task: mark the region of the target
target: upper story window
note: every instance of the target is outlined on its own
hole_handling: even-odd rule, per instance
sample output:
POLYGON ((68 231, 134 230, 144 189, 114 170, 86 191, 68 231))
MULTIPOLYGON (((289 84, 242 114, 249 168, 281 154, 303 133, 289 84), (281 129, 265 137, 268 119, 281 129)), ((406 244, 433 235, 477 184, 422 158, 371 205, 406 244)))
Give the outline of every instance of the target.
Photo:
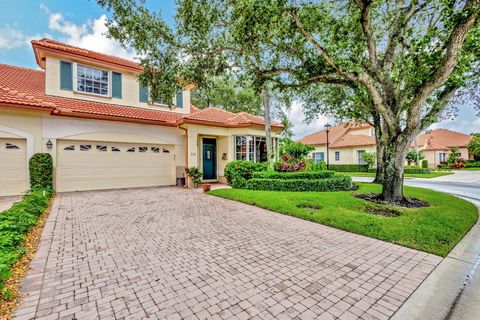
POLYGON ((108 71, 82 65, 78 64, 77 67, 77 91, 82 92, 96 94, 104 96, 109 96, 109 73, 108 71))

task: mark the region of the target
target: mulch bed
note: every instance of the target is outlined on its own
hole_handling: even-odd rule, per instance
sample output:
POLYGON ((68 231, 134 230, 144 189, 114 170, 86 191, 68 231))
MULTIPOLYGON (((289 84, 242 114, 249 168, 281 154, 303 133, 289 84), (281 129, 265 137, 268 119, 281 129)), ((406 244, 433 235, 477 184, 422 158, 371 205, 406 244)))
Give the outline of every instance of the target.
POLYGON ((11 277, 7 281, 5 284, 5 290, 10 290, 12 293, 12 298, 0 300, 0 320, 5 320, 12 319, 12 316, 11 312, 19 305, 21 297, 20 294, 20 285, 23 278, 27 273, 30 262, 33 258, 37 250, 38 246, 44 226, 48 218, 55 196, 53 195, 43 214, 39 217, 38 222, 27 234, 25 241, 21 244, 25 249, 25 253, 12 267, 11 277))
POLYGON ((399 207, 404 208, 417 208, 426 207, 430 206, 430 204, 424 201, 414 198, 409 198, 405 197, 401 202, 399 202, 392 204, 387 202, 380 198, 379 194, 371 193, 366 193, 364 194, 355 194, 355 197, 379 204, 399 207))

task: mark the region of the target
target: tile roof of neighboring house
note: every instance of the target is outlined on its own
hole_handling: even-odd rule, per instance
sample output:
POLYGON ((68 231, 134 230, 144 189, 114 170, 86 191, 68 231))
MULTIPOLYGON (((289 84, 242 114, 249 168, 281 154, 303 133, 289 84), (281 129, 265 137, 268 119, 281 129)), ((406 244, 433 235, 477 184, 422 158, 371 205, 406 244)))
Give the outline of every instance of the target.
POLYGON ((361 134, 355 134, 347 133, 335 141, 329 146, 334 147, 341 147, 360 146, 375 145, 376 141, 374 136, 365 135, 361 134))
POLYGON ((433 140, 435 139, 428 138, 427 140, 421 149, 424 151, 431 151, 440 150, 444 150, 448 151, 450 149, 446 147, 436 143, 433 140))
POLYGON ((120 67, 131 69, 139 72, 144 69, 137 63, 133 61, 89 50, 82 48, 77 47, 45 38, 39 40, 33 40, 32 45, 34 49, 38 64, 41 65, 39 62, 38 50, 41 49, 48 51, 58 52, 59 53, 83 58, 113 65, 120 67))
MULTIPOLYGON (((350 146, 373 145, 375 144, 375 137, 370 136, 361 134, 353 134, 350 132, 354 130, 370 128, 371 126, 367 124, 363 123, 357 123, 350 121, 331 127, 329 134, 329 141, 331 147, 346 147, 350 146)), ((327 135, 325 129, 306 136, 299 140, 301 142, 305 144, 312 145, 322 145, 327 143, 327 135)))
POLYGON ((427 133, 420 134, 417 138, 417 142, 420 147, 425 150, 448 150, 453 147, 466 147, 471 140, 471 136, 469 135, 453 131, 446 129, 441 128, 433 130, 425 132, 427 133))
MULTIPOLYGON (((204 109, 192 108, 190 114, 186 115, 172 112, 104 103, 46 95, 44 91, 45 85, 45 72, 41 71, 0 64, 0 104, 9 106, 42 109, 54 115, 60 115, 78 117, 108 119, 122 121, 134 121, 171 126, 176 126, 179 122, 188 123, 193 119, 196 123, 208 125, 217 125, 227 127, 231 127, 259 125, 264 125, 263 118, 244 113, 233 113, 220 109, 211 107, 204 109)), ((282 125, 274 123, 271 127, 283 128, 282 125)))

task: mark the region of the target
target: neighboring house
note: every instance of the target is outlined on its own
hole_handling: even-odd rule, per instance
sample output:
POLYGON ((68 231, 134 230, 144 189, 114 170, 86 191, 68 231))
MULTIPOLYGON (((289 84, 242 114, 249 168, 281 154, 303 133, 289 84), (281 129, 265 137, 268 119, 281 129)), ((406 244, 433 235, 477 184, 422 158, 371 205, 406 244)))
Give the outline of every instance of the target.
MULTIPOLYGON (((367 124, 359 124, 351 122, 347 122, 331 127, 329 134, 329 164, 362 164, 364 163, 361 157, 362 152, 376 152, 375 132, 373 127, 367 124)), ((447 161, 451 148, 454 147, 459 147, 458 157, 466 159, 473 159, 473 155, 468 153, 467 146, 472 136, 445 129, 434 129, 417 136, 417 146, 418 150, 423 152, 430 167, 435 168, 442 162, 447 161)), ((314 162, 326 161, 327 147, 327 135, 325 129, 306 136, 298 141, 305 144, 314 146, 315 150, 310 155, 314 162)), ((411 150, 415 150, 415 144, 412 143, 411 150)))
MULTIPOLYGON (((458 147, 458 152, 457 157, 460 158, 473 160, 474 158, 473 154, 469 153, 467 146, 472 137, 469 135, 453 131, 447 129, 439 128, 440 129, 430 130, 417 136, 418 150, 422 151, 428 161, 430 167, 435 168, 441 163, 447 161, 453 147, 458 147)), ((412 145, 412 150, 414 150, 414 145, 412 145)))
MULTIPOLYGON (((174 185, 177 178, 183 176, 185 167, 197 166, 204 172, 203 178, 207 181, 222 180, 226 163, 236 159, 258 161, 266 159, 266 144, 263 118, 244 113, 232 113, 216 108, 198 109, 190 105, 190 91, 194 86, 180 88, 170 108, 163 102, 150 103, 148 96, 148 89, 140 85, 136 77, 143 69, 135 62, 75 47, 47 39, 32 42, 37 64, 43 70, 34 70, 0 64, 0 195, 20 194, 28 188, 28 160, 35 152, 49 152, 54 158, 54 186, 58 192, 133 187, 174 185)), ((276 147, 276 136, 283 128, 282 124, 272 123, 272 136, 276 147)))
MULTIPOLYGON (((361 154, 364 152, 375 152, 375 138, 373 128, 367 124, 356 124, 352 122, 347 122, 331 127, 328 135, 329 145, 329 164, 364 164, 361 154)), ((310 155, 314 162, 327 161, 327 132, 323 130, 306 136, 298 141, 308 145, 314 146, 315 148, 310 155)))

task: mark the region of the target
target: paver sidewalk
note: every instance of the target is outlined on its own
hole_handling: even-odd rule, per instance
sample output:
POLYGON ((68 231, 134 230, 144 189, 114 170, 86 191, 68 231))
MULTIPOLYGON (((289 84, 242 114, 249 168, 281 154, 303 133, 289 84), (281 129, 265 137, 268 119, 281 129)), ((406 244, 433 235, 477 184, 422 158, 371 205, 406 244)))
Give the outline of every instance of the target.
POLYGON ((135 189, 58 194, 43 234, 41 244, 22 287, 25 297, 16 312, 17 319, 169 319, 388 319, 442 259, 436 256, 239 203, 180 188, 146 188, 135 189))

